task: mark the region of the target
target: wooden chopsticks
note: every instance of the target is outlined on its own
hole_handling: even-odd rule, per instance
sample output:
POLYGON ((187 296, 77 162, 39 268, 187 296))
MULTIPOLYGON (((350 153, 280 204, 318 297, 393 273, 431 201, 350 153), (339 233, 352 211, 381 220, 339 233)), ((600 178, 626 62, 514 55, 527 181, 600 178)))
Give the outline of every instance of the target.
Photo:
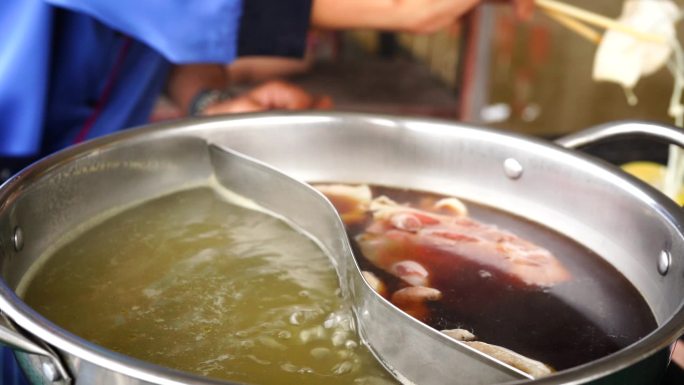
POLYGON ((574 18, 570 17, 565 14, 558 13, 554 11, 546 11, 547 15, 558 22, 579 35, 585 38, 591 42, 595 44, 599 44, 602 38, 601 34, 592 28, 574 18))
POLYGON ((582 22, 590 24, 607 29, 613 29, 630 35, 638 39, 663 44, 668 44, 667 40, 664 36, 653 33, 641 31, 621 22, 593 12, 555 0, 535 0, 535 4, 541 8, 552 18, 573 31, 595 43, 600 41, 600 34, 582 22))

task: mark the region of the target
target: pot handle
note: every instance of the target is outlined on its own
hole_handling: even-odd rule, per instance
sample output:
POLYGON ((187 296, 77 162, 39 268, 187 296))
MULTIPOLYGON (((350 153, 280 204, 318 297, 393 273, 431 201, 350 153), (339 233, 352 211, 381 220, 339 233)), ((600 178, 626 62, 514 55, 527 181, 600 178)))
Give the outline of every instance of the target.
POLYGON ((71 384, 72 380, 57 354, 47 345, 43 346, 30 340, 12 329, 10 322, 5 315, 0 313, 0 343, 5 345, 21 354, 25 354, 24 359, 28 361, 30 366, 36 370, 29 377, 40 376, 39 384, 71 384))
POLYGON ((649 138, 654 140, 684 147, 684 130, 671 126, 658 123, 638 121, 624 121, 603 124, 586 129, 557 139, 555 143, 567 148, 576 149, 584 146, 618 138, 643 137, 649 138))

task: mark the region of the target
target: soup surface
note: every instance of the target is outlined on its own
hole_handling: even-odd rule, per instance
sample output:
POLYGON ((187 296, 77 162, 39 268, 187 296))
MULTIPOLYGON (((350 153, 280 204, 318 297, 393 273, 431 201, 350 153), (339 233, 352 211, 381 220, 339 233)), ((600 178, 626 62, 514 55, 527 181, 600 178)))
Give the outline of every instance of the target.
POLYGON ((31 306, 52 321, 79 336, 110 349, 150 362, 211 377, 260 384, 385 384, 394 382, 357 337, 351 313, 338 294, 338 280, 330 260, 314 242, 275 217, 229 203, 216 191, 207 187, 177 192, 126 210, 77 235, 51 255, 45 256, 44 263, 25 285, 24 299, 31 306))
MULTIPOLYGON (((378 266, 380 258, 399 253, 404 258, 419 261, 430 286, 441 292, 441 299, 425 302, 428 312, 420 312, 420 319, 436 329, 466 329, 476 335, 478 340, 507 348, 560 370, 586 363, 614 352, 635 342, 656 328, 655 319, 643 297, 616 269, 590 250, 562 235, 540 225, 489 207, 467 203, 468 217, 482 223, 495 225, 498 229, 489 226, 485 230, 490 233, 504 229, 510 232, 500 237, 511 238, 511 233, 550 252, 555 264, 548 265, 554 275, 528 274, 529 279, 545 279, 553 284, 532 285, 515 279, 495 267, 478 262, 476 258, 463 258, 443 243, 435 245, 434 239, 421 241, 419 226, 411 222, 412 209, 437 202, 445 196, 425 192, 376 186, 369 186, 373 199, 384 196, 401 205, 403 212, 389 207, 399 213, 385 220, 383 229, 378 218, 387 207, 360 216, 353 200, 347 199, 350 195, 363 196, 358 190, 338 196, 325 192, 335 190, 319 186, 331 199, 345 221, 350 239, 362 270, 370 271, 385 284, 388 300, 395 293, 416 280, 416 273, 403 280, 390 273, 392 266, 378 266), (372 250, 375 255, 363 255, 365 241, 366 250, 372 250), (413 247, 413 253, 405 251, 413 247)), ((468 232, 447 234, 447 241, 458 240, 468 244, 468 232)), ((439 231, 448 233, 454 227, 441 226, 439 231)), ((415 273, 420 269, 404 264, 415 273)))

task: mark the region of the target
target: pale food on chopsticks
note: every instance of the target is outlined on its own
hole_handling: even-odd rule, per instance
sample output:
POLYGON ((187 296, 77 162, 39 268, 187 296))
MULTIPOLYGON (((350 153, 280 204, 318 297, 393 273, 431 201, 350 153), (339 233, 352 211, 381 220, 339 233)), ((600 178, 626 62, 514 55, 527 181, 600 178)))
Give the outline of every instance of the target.
MULTIPOLYGON (((615 30, 608 30, 601 40, 594 61, 593 78, 598 81, 610 81, 622 85, 632 105, 637 103, 637 98, 632 90, 641 77, 651 75, 667 65, 674 78, 673 90, 667 114, 673 117, 676 126, 684 128, 684 106, 682 102, 682 90, 684 86, 684 56, 681 45, 677 40, 676 25, 683 13, 672 0, 655 1, 639 0, 629 0, 625 3, 619 21, 640 30, 660 34, 668 40, 667 44, 635 39, 634 37, 615 30)), ((675 200, 680 189, 684 171, 684 154, 679 146, 670 146, 667 168, 662 192, 675 200)))
MULTIPOLYGON (((614 82, 622 86, 630 104, 634 105, 639 101, 633 90, 640 78, 655 73, 666 65, 675 80, 669 104, 668 112, 677 127, 684 128, 684 105, 682 99, 684 87, 684 53, 677 37, 676 25, 681 19, 684 12, 671 0, 652 1, 648 0, 629 0, 625 1, 621 15, 616 21, 576 7, 553 0, 539 0, 535 1, 555 20, 581 36, 599 45, 594 59, 593 80, 614 82), (608 28, 606 32, 599 40, 590 28, 580 21, 589 22, 608 28)), ((684 152, 680 147, 672 145, 669 149, 668 165, 661 190, 670 197, 676 199, 684 177, 684 152)))
MULTIPOLYGON (((673 52, 673 43, 660 43, 639 39, 617 30, 609 29, 604 35, 599 45, 594 59, 593 76, 594 80, 616 82, 629 91, 635 86, 640 78, 654 73, 666 65, 673 52)), ((647 31, 664 36, 667 42, 673 42, 676 38, 675 24, 678 17, 678 7, 670 0, 656 1, 628 0, 625 4, 621 15, 618 20, 639 30, 647 31)))

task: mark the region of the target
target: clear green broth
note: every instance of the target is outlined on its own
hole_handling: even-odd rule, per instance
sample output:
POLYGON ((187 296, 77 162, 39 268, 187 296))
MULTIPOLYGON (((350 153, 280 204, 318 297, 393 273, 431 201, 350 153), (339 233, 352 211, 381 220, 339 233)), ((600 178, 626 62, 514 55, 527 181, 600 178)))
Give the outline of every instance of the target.
POLYGON ((395 382, 360 341, 354 329, 352 314, 338 294, 338 280, 330 260, 314 242, 275 217, 228 203, 218 192, 208 187, 186 190, 149 201, 115 215, 84 231, 48 257, 27 285, 23 297, 28 304, 50 320, 79 336, 110 349, 150 362, 210 377, 260 384, 290 383, 309 384, 378 384, 395 382))

